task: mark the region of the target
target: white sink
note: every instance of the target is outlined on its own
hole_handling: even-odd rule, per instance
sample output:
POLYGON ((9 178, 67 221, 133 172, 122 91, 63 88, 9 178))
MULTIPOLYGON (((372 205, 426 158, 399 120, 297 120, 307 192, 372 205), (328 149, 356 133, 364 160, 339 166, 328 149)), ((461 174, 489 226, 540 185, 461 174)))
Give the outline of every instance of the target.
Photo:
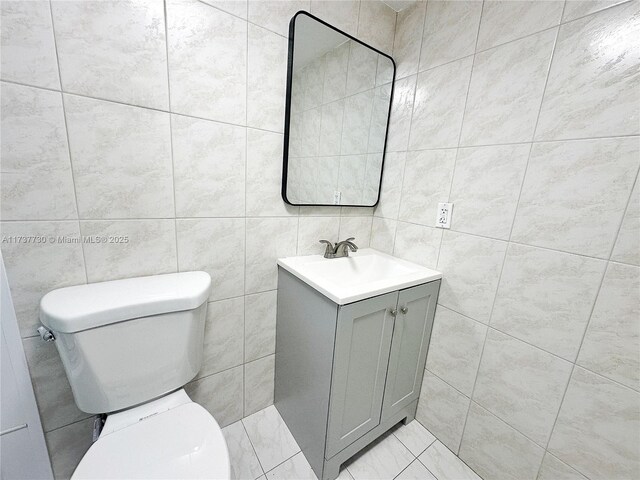
POLYGON ((326 259, 321 255, 316 255, 289 257, 278 259, 277 264, 297 277, 339 305, 343 305, 378 295, 436 280, 442 277, 441 273, 421 266, 386 254, 370 248, 365 248, 353 253, 348 257, 333 259, 326 259))

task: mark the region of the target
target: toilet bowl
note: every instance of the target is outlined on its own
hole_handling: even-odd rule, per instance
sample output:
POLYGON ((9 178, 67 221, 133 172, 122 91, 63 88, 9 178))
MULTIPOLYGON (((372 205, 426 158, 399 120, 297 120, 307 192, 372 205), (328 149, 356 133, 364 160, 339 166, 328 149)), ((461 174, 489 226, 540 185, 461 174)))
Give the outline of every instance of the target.
POLYGON ((45 295, 40 304, 41 333, 43 339, 55 341, 78 408, 87 413, 108 415, 98 439, 89 449, 74 472, 72 479, 203 479, 230 480, 230 466, 227 446, 218 423, 208 411, 190 399, 182 387, 195 377, 202 366, 206 312, 212 278, 205 272, 183 272, 60 288, 45 295))
POLYGON ((221 429, 213 417, 201 406, 191 400, 183 389, 176 392, 153 402, 118 413, 109 416, 98 439, 89 449, 72 475, 72 480, 91 479, 204 479, 228 480, 231 476, 228 451, 221 429))

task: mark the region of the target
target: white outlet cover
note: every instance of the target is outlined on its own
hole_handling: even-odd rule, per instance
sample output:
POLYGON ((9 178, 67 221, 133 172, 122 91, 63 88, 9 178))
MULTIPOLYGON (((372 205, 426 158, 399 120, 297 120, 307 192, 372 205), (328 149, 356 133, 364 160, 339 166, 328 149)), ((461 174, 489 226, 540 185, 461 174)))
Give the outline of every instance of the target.
POLYGON ((442 228, 449 229, 450 227, 453 207, 453 203, 439 203, 438 205, 436 221, 436 228, 442 228))

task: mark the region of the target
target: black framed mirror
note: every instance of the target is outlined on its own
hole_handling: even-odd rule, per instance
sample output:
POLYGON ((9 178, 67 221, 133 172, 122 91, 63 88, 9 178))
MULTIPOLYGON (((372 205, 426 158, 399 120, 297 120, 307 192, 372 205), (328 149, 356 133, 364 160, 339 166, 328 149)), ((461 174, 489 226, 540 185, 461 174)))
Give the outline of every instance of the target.
POLYGON ((304 11, 300 11, 292 18, 289 28, 289 40, 282 190, 283 201, 296 206, 375 206, 379 199, 396 67, 391 57, 304 11))

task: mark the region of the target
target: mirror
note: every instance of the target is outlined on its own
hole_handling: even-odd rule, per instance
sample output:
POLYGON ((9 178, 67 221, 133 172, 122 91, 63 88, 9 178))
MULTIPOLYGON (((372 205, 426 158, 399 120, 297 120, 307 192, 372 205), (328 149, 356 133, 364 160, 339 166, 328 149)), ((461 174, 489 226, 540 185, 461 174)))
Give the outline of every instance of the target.
POLYGON ((395 65, 391 57, 365 44, 306 12, 298 12, 291 21, 289 35, 289 51, 284 146, 284 160, 282 194, 284 200, 291 205, 311 205, 374 206, 378 203, 395 71, 395 65))

